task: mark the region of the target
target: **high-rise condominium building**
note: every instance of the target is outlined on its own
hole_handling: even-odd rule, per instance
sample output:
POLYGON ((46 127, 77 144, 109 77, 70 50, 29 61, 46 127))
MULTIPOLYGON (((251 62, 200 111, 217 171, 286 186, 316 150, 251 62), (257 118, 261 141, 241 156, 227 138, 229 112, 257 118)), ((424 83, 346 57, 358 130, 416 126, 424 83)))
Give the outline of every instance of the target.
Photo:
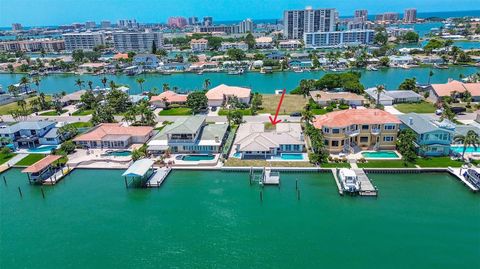
POLYGON ((209 16, 207 16, 203 18, 203 25, 206 26, 212 26, 213 24, 213 17, 209 16))
POLYGON ((122 31, 114 32, 113 35, 114 46, 117 51, 122 52, 134 51, 139 52, 151 52, 154 42, 157 49, 164 47, 163 46, 163 36, 161 32, 153 32, 149 30, 144 31, 146 32, 138 32, 140 31, 130 32, 122 31))
POLYGON ((119 28, 124 28, 128 29, 137 28, 139 27, 139 25, 136 21, 135 19, 130 20, 128 19, 126 20, 119 20, 117 24, 119 28))
POLYGON ((65 41, 65 50, 70 51, 79 49, 86 50, 92 50, 96 47, 100 45, 105 45, 105 38, 103 32, 83 32, 79 33, 67 33, 62 35, 65 41))
POLYGON ((399 18, 399 14, 394 12, 388 12, 378 15, 376 15, 376 19, 377 21, 392 22, 397 22, 399 18))
POLYGON ((415 23, 417 18, 417 10, 413 8, 409 9, 407 9, 405 10, 403 19, 405 23, 415 23))
POLYGON ((241 21, 238 26, 238 33, 244 33, 253 32, 253 21, 251 19, 248 19, 241 21))
POLYGON ((87 21, 85 24, 85 28, 90 29, 92 29, 96 27, 96 23, 93 21, 87 21))
POLYGON ((372 44, 374 40, 375 30, 351 30, 349 31, 339 31, 327 32, 305 33, 304 36, 304 43, 306 48, 313 48, 311 49, 353 45, 365 45, 372 44))
POLYGON ((335 31, 338 14, 336 9, 313 9, 310 7, 308 7, 304 10, 290 10, 284 11, 284 17, 283 21, 284 25, 284 37, 291 39, 299 39, 303 38, 303 33, 322 32, 328 32, 335 31))
POLYGON ((109 21, 101 21, 101 28, 111 28, 111 22, 109 21))
POLYGON ((192 17, 189 17, 188 20, 188 24, 191 25, 197 25, 199 22, 198 17, 194 17, 196 16, 192 17))
POLYGON ((18 23, 12 23, 12 31, 21 31, 23 27, 22 28, 22 24, 18 23))
POLYGON ((364 20, 365 21, 369 20, 368 19, 368 10, 362 9, 364 10, 355 10, 354 18, 360 18, 364 20))
POLYGON ((168 25, 171 27, 183 28, 184 27, 187 25, 187 19, 183 17, 169 17, 168 21, 168 25))

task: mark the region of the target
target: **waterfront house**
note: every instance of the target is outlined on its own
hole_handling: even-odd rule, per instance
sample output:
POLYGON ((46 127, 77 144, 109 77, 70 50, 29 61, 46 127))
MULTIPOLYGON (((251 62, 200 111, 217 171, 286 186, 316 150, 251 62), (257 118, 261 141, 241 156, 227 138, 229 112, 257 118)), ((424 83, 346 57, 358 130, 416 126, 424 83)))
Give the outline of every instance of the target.
POLYGON ((304 136, 300 124, 296 123, 279 123, 274 126, 272 130, 265 129, 265 123, 244 123, 239 126, 233 146, 233 156, 239 156, 243 159, 270 159, 275 156, 280 156, 284 153, 302 153, 305 145, 304 136))
POLYGON ((138 54, 133 57, 133 64, 142 68, 143 69, 155 69, 159 66, 159 62, 160 62, 157 56, 153 54, 138 54))
POLYGON ((120 123, 103 123, 76 137, 73 140, 77 145, 89 148, 126 148, 133 144, 142 144, 147 142, 153 135, 153 128, 146 126, 124 126, 120 123))
POLYGON ((186 94, 179 94, 172 91, 168 90, 156 96, 152 96, 150 100, 150 104, 155 106, 159 108, 165 108, 172 104, 180 105, 184 105, 186 104, 187 96, 186 94))
POLYGON ((376 109, 351 109, 328 113, 324 115, 316 117, 313 123, 316 128, 322 131, 325 141, 326 148, 330 153, 351 152, 358 152, 362 150, 391 150, 395 149, 395 144, 397 137, 397 133, 399 129, 400 121, 396 116, 382 110, 376 109))
MULTIPOLYGON (((380 104, 390 106, 394 104, 401 103, 412 103, 421 102, 424 98, 416 92, 409 90, 396 90, 394 91, 386 91, 380 94, 380 104)), ((377 103, 378 95, 375 88, 370 88, 365 91, 371 100, 377 103)))
POLYGON ((408 55, 402 55, 398 56, 394 55, 388 57, 390 66, 400 66, 414 64, 415 62, 414 58, 412 56, 408 55))
POLYGON ((297 49, 302 47, 302 42, 301 44, 300 40, 296 40, 290 39, 292 40, 284 40, 279 42, 278 45, 278 49, 297 49))
POLYGON ((56 132, 49 132, 55 128, 56 123, 52 121, 22 121, 11 125, 0 125, 0 137, 7 138, 17 147, 35 148, 43 143, 53 145, 58 144, 62 140, 56 132))
POLYGON ((310 70, 313 66, 313 65, 312 61, 308 60, 292 60, 288 62, 290 68, 297 70, 310 70))
POLYGON ((208 50, 208 40, 203 38, 199 39, 192 39, 190 42, 190 46, 192 51, 195 52, 199 52, 208 50))
POLYGON ((194 115, 196 116, 180 117, 172 124, 165 126, 147 145, 147 149, 150 154, 157 155, 162 154, 169 149, 171 153, 208 153, 208 154, 220 152, 222 146, 226 138, 228 124, 206 124, 206 115, 194 115))
POLYGON ((230 49, 239 49, 243 51, 247 51, 248 50, 248 46, 245 42, 241 41, 243 42, 222 42, 221 44, 220 51, 226 51, 230 49))
POLYGON ((246 104, 250 104, 251 90, 252 89, 246 88, 233 86, 229 86, 224 84, 221 84, 209 90, 206 94, 208 101, 208 106, 213 107, 218 107, 222 106, 227 103, 229 98, 236 97, 239 102, 246 104))
POLYGON ((86 90, 81 90, 71 93, 67 94, 60 99, 60 103, 61 102, 63 106, 65 106, 78 103, 81 102, 81 96, 86 93, 86 90))
POLYGON ((281 60, 285 58, 285 53, 284 53, 280 51, 273 51, 269 53, 266 56, 267 59, 274 60, 281 60))
POLYGON ((398 116, 402 123, 399 129, 403 129, 407 128, 412 130, 416 135, 415 145, 418 154, 422 156, 445 156, 450 154, 450 148, 455 132, 455 124, 447 120, 440 121, 436 120, 429 116, 415 113, 410 113, 398 116))
POLYGON ((330 105, 328 104, 333 103, 344 103, 342 104, 361 106, 367 101, 363 96, 354 93, 348 92, 338 92, 316 91, 310 91, 310 95, 313 100, 318 104, 322 106, 330 105))
POLYGON ((262 37, 259 37, 255 39, 255 48, 260 49, 265 49, 272 48, 273 42, 273 38, 271 37, 266 36, 262 37))
POLYGON ((429 99, 435 102, 442 100, 442 98, 446 97, 450 97, 454 95, 455 98, 459 98, 463 96, 468 90, 472 97, 472 101, 476 102, 480 101, 480 83, 465 83, 455 80, 450 80, 444 84, 431 84, 428 89, 430 93, 429 99))

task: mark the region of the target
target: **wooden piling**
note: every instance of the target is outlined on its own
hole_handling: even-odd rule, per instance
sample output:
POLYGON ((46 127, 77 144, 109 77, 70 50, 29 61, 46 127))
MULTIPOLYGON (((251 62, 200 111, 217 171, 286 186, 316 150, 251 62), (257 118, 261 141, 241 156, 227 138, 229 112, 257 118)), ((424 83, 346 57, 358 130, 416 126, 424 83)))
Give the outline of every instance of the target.
POLYGON ((300 200, 300 191, 298 188, 297 193, 297 200, 300 200))
POLYGON ((18 187, 19 194, 22 199, 23 197, 23 195, 20 187, 18 187))
POLYGON ((263 191, 260 191, 260 201, 263 202, 263 191))
POLYGON ((295 187, 297 191, 298 189, 298 177, 295 182, 295 187))
POLYGON ((7 186, 7 182, 5 176, 3 176, 4 185, 7 186))
POLYGON ((128 178, 124 177, 125 186, 128 190, 128 184, 127 179, 128 178))
POLYGON ((43 199, 45 199, 45 195, 43 187, 41 187, 41 191, 43 199))

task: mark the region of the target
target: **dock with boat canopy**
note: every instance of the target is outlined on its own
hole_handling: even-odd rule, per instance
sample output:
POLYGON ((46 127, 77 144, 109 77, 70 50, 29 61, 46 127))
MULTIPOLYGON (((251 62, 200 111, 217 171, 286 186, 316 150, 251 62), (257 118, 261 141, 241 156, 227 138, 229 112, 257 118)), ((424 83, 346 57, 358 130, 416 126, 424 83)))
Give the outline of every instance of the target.
POLYGON ((44 185, 54 185, 66 176, 71 170, 68 165, 65 167, 59 167, 59 160, 64 156, 56 155, 49 155, 44 158, 31 165, 23 170, 22 169, 22 173, 26 173, 28 177, 29 183, 40 183, 44 185))
POLYGON ((360 184, 360 188, 359 195, 364 196, 376 196, 378 195, 378 191, 376 187, 375 187, 367 176, 363 169, 352 169, 355 173, 360 184))

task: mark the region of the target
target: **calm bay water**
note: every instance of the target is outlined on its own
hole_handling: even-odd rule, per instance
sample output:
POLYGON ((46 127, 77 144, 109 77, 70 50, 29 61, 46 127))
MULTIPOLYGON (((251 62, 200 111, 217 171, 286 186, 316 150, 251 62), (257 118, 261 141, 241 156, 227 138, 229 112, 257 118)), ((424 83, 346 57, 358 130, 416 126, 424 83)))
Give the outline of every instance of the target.
POLYGON ((331 174, 297 173, 282 173, 282 188, 270 187, 264 189, 264 202, 259 201, 259 186, 249 186, 247 173, 184 171, 174 171, 160 189, 125 189, 120 170, 76 170, 55 187, 46 187, 46 200, 42 199, 39 187, 28 185, 26 177, 16 168, 5 173, 9 186, 0 185, 1 212, 0 225, 0 268, 240 268, 372 268, 474 268, 480 266, 480 198, 447 174, 399 175, 371 175, 380 192, 379 198, 339 197, 331 174), (300 181, 301 201, 295 198, 295 178, 300 181), (25 195, 20 199, 17 189, 19 185, 25 195))
MULTIPOLYGON (((225 73, 205 73, 201 75, 190 73, 175 74, 168 76, 157 74, 146 74, 135 77, 122 75, 109 75, 107 78, 121 84, 129 85, 132 89, 131 93, 139 93, 140 89, 135 80, 139 77, 145 78, 144 89, 149 89, 156 87, 161 91, 163 83, 168 83, 171 88, 176 86, 183 91, 201 89, 205 79, 210 79, 212 87, 223 83, 232 86, 243 86, 252 88, 255 91, 261 93, 273 93, 277 89, 281 89, 285 88, 290 91, 299 85, 300 80, 305 79, 319 79, 326 73, 322 71, 297 73, 293 72, 281 72, 270 74, 262 74, 255 72, 249 72, 242 75, 229 75, 225 73)), ((360 71, 362 75, 361 81, 367 87, 372 87, 379 84, 385 84, 388 89, 396 89, 405 78, 409 78, 416 77, 420 83, 427 83, 430 68, 395 69, 390 68, 377 71, 360 71)), ((46 93, 50 94, 63 91, 70 92, 78 90, 75 82, 78 78, 86 82, 92 80, 94 87, 98 86, 102 87, 101 80, 103 76, 81 75, 82 76, 68 74, 64 75, 57 74, 43 77, 40 86, 40 90, 46 93)), ((435 74, 430 80, 435 83, 445 83, 450 78, 458 79, 460 74, 467 75, 480 71, 480 69, 475 67, 462 67, 460 66, 447 69, 433 69, 435 74)), ((11 84, 18 83, 23 74, 0 74, 0 85, 2 85, 4 90, 11 84)))

